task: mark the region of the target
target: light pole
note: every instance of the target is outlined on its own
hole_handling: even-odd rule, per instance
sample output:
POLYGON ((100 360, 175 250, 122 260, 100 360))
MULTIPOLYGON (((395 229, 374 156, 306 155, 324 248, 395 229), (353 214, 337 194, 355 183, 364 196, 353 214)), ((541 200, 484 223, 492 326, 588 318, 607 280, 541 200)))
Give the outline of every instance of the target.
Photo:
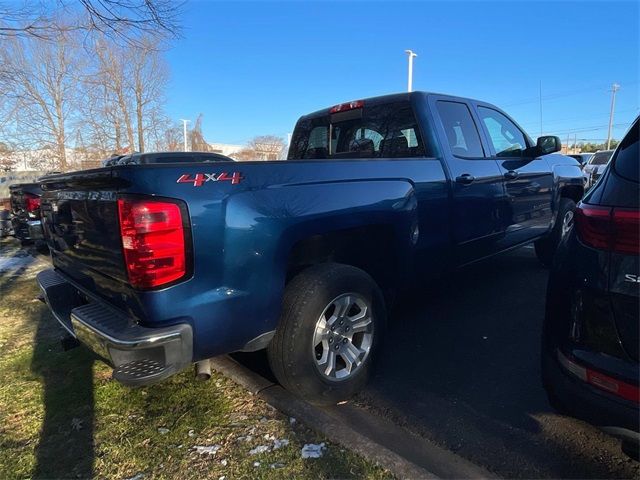
POLYGON ((190 123, 190 120, 185 119, 181 119, 181 120, 183 123, 183 132, 184 150, 185 152, 188 151, 187 146, 187 123, 190 123))
POLYGON ((407 90, 408 92, 412 92, 413 70, 413 58, 418 56, 418 55, 411 50, 404 50, 406 51, 404 52, 408 54, 408 79, 407 90))
POLYGON ((614 113, 616 92, 620 89, 620 85, 614 83, 611 90, 612 94, 609 125, 608 129, 607 146, 607 150, 610 150, 610 145, 612 129, 614 113))

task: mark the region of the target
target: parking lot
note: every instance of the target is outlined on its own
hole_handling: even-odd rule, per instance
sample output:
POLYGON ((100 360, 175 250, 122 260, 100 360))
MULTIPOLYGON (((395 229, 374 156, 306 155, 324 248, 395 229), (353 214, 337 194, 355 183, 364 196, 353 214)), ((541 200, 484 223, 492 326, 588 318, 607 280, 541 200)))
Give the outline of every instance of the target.
POLYGON ((637 478, 640 466, 621 453, 619 443, 586 423, 556 414, 549 405, 540 381, 539 364, 539 342, 544 311, 547 272, 536 259, 531 247, 524 248, 460 271, 443 281, 434 282, 422 289, 422 295, 412 295, 395 313, 376 376, 363 396, 364 403, 373 407, 378 413, 391 416, 409 428, 504 477, 637 478))
MULTIPOLYGON (((440 445, 502 477, 515 478, 631 478, 640 475, 640 465, 623 454, 619 442, 585 422, 560 415, 550 407, 540 381, 539 344, 545 301, 547 270, 541 266, 529 246, 461 270, 444 279, 428 283, 400 298, 391 318, 387 336, 374 378, 355 402, 373 415, 392 419, 395 423, 440 445)), ((263 375, 267 375, 260 356, 239 356, 240 360, 263 375)))

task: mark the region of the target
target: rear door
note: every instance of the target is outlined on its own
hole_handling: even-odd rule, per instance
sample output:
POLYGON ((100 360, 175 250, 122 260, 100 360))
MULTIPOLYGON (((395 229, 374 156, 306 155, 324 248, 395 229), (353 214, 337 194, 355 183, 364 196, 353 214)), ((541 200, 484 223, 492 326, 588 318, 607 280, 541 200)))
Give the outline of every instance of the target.
POLYGON ((452 183, 452 209, 453 213, 452 232, 456 246, 457 264, 462 265, 492 254, 497 250, 498 241, 504 234, 501 218, 501 207, 504 197, 504 190, 501 171, 495 159, 486 151, 481 138, 481 132, 469 104, 461 100, 432 94, 429 98, 431 109, 439 118, 435 126, 440 139, 452 183))
POLYGON ((477 111, 481 126, 488 140, 489 155, 496 160, 504 180, 507 203, 504 247, 513 246, 540 236, 547 232, 552 218, 553 176, 548 162, 542 157, 535 157, 532 142, 524 132, 506 115, 491 106, 478 104, 477 111))

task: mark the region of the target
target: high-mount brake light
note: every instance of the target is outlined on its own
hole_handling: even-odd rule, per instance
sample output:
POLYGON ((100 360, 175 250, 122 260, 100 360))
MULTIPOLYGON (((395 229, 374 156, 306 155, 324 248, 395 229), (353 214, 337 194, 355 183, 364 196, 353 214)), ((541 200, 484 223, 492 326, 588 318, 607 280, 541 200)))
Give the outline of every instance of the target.
POLYGON ((165 200, 118 198, 120 229, 125 261, 129 282, 133 287, 141 289, 153 288, 179 280, 186 275, 187 269, 185 230, 183 226, 183 213, 178 203, 165 200))
POLYGON ((36 195, 29 193, 25 193, 24 198, 25 208, 28 213, 32 213, 40 208, 40 197, 36 195))
POLYGON ((329 113, 334 114, 332 113, 337 113, 357 109, 364 107, 364 100, 356 100, 358 101, 353 101, 336 105, 330 108, 329 113))
POLYGON ((640 211, 626 208, 597 206, 581 203, 575 210, 575 220, 578 236, 584 244, 596 249, 611 251, 624 254, 640 255, 640 211))

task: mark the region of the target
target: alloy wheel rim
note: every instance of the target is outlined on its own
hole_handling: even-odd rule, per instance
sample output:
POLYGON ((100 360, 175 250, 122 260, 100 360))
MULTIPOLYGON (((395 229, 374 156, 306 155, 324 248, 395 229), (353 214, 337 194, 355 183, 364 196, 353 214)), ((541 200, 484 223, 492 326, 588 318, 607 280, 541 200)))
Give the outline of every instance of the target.
POLYGON ((345 293, 335 298, 325 307, 316 324, 313 339, 312 351, 316 366, 321 375, 326 379, 332 381, 342 381, 351 377, 362 367, 370 352, 373 343, 374 327, 371 305, 362 295, 354 293, 345 293))

